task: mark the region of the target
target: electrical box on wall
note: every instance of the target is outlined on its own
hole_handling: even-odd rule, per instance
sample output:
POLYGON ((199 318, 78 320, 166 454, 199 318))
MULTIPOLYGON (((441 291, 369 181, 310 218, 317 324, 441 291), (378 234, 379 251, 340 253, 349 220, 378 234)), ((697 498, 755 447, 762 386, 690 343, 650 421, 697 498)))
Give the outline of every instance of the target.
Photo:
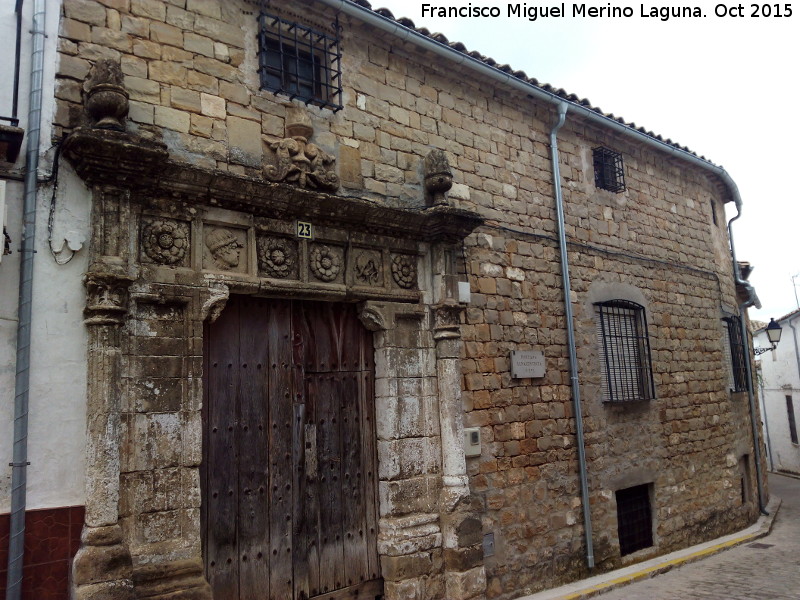
POLYGON ((464 449, 466 457, 473 457, 480 456, 481 452, 480 429, 476 427, 477 428, 464 428, 464 449))

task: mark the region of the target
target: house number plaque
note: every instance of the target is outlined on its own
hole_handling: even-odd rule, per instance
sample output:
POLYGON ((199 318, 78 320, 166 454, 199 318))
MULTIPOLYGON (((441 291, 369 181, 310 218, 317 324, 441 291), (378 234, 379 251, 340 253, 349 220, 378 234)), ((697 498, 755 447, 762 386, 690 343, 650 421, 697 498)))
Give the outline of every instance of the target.
POLYGON ((313 239, 313 231, 312 224, 308 222, 296 221, 296 234, 298 238, 309 239, 313 239))

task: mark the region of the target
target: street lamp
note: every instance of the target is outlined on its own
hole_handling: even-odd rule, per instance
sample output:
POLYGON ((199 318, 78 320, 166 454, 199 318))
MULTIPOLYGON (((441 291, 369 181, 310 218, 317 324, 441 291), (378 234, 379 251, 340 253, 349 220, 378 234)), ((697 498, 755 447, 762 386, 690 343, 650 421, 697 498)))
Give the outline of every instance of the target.
POLYGON ((775 349, 777 344, 780 340, 782 332, 781 326, 772 317, 766 328, 766 331, 771 347, 763 348, 755 348, 754 352, 756 356, 775 349))

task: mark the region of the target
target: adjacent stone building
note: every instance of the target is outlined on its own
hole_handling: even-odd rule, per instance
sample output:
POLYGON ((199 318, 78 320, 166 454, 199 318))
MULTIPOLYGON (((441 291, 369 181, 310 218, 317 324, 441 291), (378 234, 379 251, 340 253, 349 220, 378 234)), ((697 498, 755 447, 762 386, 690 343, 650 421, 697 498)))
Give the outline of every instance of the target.
MULTIPOLYGON (((36 495, 36 509, 68 511, 72 536, 82 526, 68 586, 73 598, 262 598, 509 599, 726 534, 753 522, 764 494, 756 479, 761 465, 741 369, 751 354, 730 334, 755 296, 732 260, 723 206, 742 203, 726 172, 679 145, 593 108, 590 104, 358 0, 306 0, 294 3, 202 0, 63 0, 58 31, 51 137, 57 148, 43 158, 59 168, 39 187, 39 217, 55 228, 36 257, 36 294, 65 299, 34 310, 33 323, 69 324, 70 364, 41 365, 34 376, 53 385, 80 366, 79 390, 57 400, 57 414, 85 415, 85 425, 65 457, 85 493, 36 495), (63 236, 74 262, 49 253, 63 236), (70 270, 62 293, 48 282, 70 270)), ((35 402, 31 418, 54 430, 59 425, 35 402)), ((56 442, 42 435, 30 443, 54 454, 56 442)), ((66 580, 42 585, 66 598, 66 580)), ((46 329, 34 335, 34 348, 48 345, 46 329)), ((46 467, 32 460, 31 477, 46 467)))

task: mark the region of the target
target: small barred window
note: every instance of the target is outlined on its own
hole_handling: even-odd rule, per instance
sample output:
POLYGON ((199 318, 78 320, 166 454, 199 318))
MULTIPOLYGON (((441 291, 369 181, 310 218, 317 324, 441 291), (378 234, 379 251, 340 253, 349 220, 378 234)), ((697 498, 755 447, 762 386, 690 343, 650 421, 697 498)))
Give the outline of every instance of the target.
POLYGON ((593 149, 593 162, 595 177, 595 183, 596 187, 617 193, 626 190, 625 184, 622 154, 604 147, 598 147, 593 149))
POLYGON ((740 317, 732 316, 724 319, 727 330, 727 346, 725 349, 726 358, 729 358, 728 369, 730 386, 732 392, 740 392, 746 390, 746 363, 747 357, 744 343, 742 339, 740 317))
POLYGON ((259 20, 259 71, 261 88, 279 94, 287 95, 292 99, 297 98, 309 104, 330 108, 336 111, 341 109, 341 58, 338 22, 333 25, 337 34, 333 35, 291 22, 262 11, 259 20))
POLYGON ((596 304, 598 315, 597 328, 602 360, 602 377, 604 400, 608 402, 619 402, 649 400, 655 398, 648 333, 644 307, 635 303, 623 300, 614 300, 596 304))

